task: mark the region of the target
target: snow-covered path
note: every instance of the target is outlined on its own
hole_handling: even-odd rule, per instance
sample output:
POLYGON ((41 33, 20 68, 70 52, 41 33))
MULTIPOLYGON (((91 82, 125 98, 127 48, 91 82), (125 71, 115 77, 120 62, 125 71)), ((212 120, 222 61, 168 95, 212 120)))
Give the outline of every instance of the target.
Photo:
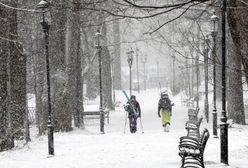
MULTIPOLYGON (((137 98, 141 105, 142 111, 142 119, 144 130, 143 135, 138 121, 138 132, 134 134, 129 133, 128 124, 124 135, 124 127, 126 114, 122 106, 110 114, 110 124, 105 124, 105 134, 99 134, 99 120, 89 121, 86 122, 86 130, 77 129, 68 133, 55 133, 55 156, 47 159, 47 136, 35 137, 34 133, 31 141, 28 146, 21 147, 19 143, 18 147, 12 150, 0 153, 0 168, 166 168, 180 168, 180 158, 178 155, 178 144, 180 136, 186 135, 186 131, 184 128, 187 117, 187 108, 181 105, 179 97, 172 99, 175 104, 173 109, 172 122, 170 132, 163 132, 160 119, 157 115, 157 105, 159 97, 159 91, 155 90, 149 90, 136 95, 137 98)), ((236 129, 230 130, 230 145, 229 149, 231 153, 229 157, 231 168, 237 167, 244 168, 248 165, 248 147, 246 144, 248 141, 248 135, 247 126, 240 126, 236 129)), ((209 138, 205 153, 206 168, 214 168, 225 167, 219 163, 219 139, 209 138)), ((125 103, 126 101, 123 95, 119 92, 116 92, 116 99, 125 103)), ((203 123, 202 127, 208 127, 211 134, 211 124, 203 123)), ((86 105, 86 109, 99 108, 95 105, 86 105)))
MULTIPOLYGON (((140 94, 136 94, 137 100, 140 102, 142 114, 142 121, 144 132, 144 134, 141 133, 141 126, 138 119, 138 131, 135 135, 130 133, 128 127, 128 122, 124 135, 124 129, 126 113, 122 107, 118 108, 115 112, 111 113, 110 124, 105 127, 106 132, 102 137, 99 143, 107 141, 110 139, 113 143, 106 142, 106 147, 104 150, 108 154, 104 156, 110 157, 108 163, 115 167, 125 168, 130 167, 154 167, 161 168, 165 165, 168 167, 180 167, 180 159, 178 155, 178 141, 179 137, 185 134, 184 124, 187 118, 187 110, 180 106, 175 106, 173 109, 173 115, 172 120, 171 131, 168 133, 163 132, 161 124, 161 120, 157 114, 157 106, 159 98, 159 93, 157 90, 142 92, 140 94)), ((125 98, 120 92, 117 96, 117 100, 121 101, 122 103, 126 102, 125 98)), ((86 128, 91 132, 99 132, 99 126, 95 127, 86 128)), ((172 101, 176 104, 181 104, 176 100, 172 101)))

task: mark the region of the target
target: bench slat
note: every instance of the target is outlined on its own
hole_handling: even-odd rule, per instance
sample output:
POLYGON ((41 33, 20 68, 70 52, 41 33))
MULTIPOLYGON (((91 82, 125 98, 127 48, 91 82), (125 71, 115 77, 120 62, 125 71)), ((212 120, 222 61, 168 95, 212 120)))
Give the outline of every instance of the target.
MULTIPOLYGON (((81 113, 84 115, 100 115, 100 111, 85 111, 81 113)), ((108 111, 104 111, 103 110, 104 114, 108 114, 110 112, 108 111)))
MULTIPOLYGON (((100 111, 84 111, 83 110, 82 115, 87 118, 88 119, 99 119, 100 117, 100 111), (97 116, 95 117, 86 117, 87 116, 97 116)), ((109 123, 109 110, 103 110, 104 114, 104 118, 107 118, 107 123, 109 123)))
POLYGON ((204 168, 204 159, 203 159, 205 147, 208 139, 209 139, 209 131, 206 129, 204 129, 203 133, 202 133, 200 138, 195 138, 188 136, 186 136, 180 137, 179 148, 179 155, 182 159, 182 167, 194 167, 198 168, 199 166, 203 168, 204 168))

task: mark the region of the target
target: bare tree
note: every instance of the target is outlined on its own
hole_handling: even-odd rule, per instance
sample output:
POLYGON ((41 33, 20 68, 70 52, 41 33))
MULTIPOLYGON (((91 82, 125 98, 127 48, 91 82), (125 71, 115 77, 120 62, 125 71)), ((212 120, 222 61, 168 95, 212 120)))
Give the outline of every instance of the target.
MULTIPOLYGON (((242 54, 241 49, 242 47, 240 35, 241 30, 240 29, 240 20, 238 16, 240 11, 236 10, 233 10, 236 8, 229 8, 228 13, 228 24, 229 22, 231 36, 233 43, 235 49, 229 53, 229 76, 228 85, 229 83, 228 98, 229 98, 228 105, 228 110, 229 118, 233 119, 234 122, 240 124, 245 124, 245 120, 244 105, 243 97, 242 76, 241 68, 242 58, 242 54)), ((230 7, 237 7, 237 1, 235 0, 231 0, 229 4, 230 7)))

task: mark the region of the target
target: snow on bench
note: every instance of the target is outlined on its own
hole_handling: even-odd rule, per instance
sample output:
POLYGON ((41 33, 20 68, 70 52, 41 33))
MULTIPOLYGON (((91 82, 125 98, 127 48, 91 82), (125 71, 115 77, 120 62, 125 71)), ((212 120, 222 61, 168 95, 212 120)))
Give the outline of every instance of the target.
MULTIPOLYGON (((83 111, 82 114, 85 120, 86 119, 100 119, 100 111, 99 110, 97 111, 83 111)), ((107 118, 107 122, 109 125, 109 110, 103 110, 104 114, 104 118, 107 118)))
POLYGON ((198 119, 198 116, 199 108, 197 109, 188 109, 188 118, 189 118, 185 125, 185 129, 187 130, 187 136, 196 137, 194 138, 199 138, 200 134, 199 132, 200 126, 201 123, 203 118, 202 117, 198 119))
POLYGON ((188 136, 186 136, 180 137, 179 148, 179 156, 181 157, 182 161, 182 163, 181 168, 187 168, 191 167, 198 168, 204 168, 204 152, 206 144, 209 138, 209 131, 205 128, 203 131, 203 132, 200 137, 201 138, 196 138, 188 136))

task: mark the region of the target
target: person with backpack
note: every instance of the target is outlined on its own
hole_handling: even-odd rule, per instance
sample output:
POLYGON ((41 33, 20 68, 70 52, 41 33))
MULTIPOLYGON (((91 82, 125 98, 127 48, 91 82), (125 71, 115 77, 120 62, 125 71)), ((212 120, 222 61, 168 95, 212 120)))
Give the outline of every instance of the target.
POLYGON ((131 95, 130 100, 131 101, 126 103, 128 104, 124 107, 126 109, 124 110, 128 112, 129 123, 130 131, 131 133, 135 133, 137 130, 137 118, 140 117, 141 117, 141 111, 139 102, 136 100, 136 96, 135 95, 131 95))
POLYGON ((172 110, 172 106, 175 104, 172 104, 170 98, 169 100, 169 95, 167 93, 163 92, 161 95, 161 97, 158 104, 158 115, 161 119, 161 114, 162 116, 162 125, 164 129, 165 132, 169 132, 169 129, 171 120, 172 110))

